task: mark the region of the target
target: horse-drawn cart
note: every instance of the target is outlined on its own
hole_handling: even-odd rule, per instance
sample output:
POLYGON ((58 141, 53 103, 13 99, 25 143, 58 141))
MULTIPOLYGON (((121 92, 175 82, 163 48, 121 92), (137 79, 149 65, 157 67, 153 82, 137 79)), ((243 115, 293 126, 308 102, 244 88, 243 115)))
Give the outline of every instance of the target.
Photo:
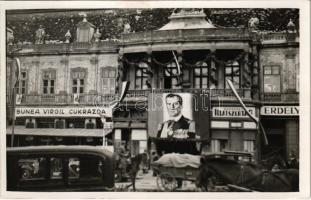
POLYGON ((159 165, 159 164, 154 163, 153 162, 152 167, 154 171, 157 175, 157 179, 156 180, 158 189, 162 191, 172 191, 176 190, 179 186, 178 182, 182 180, 191 181, 195 182, 198 174, 199 173, 199 169, 198 168, 190 167, 189 166, 180 168, 174 167, 168 167, 159 165))
POLYGON ((161 156, 159 160, 150 164, 154 172, 157 176, 157 186, 159 190, 164 191, 173 191, 182 186, 182 181, 190 181, 195 182, 199 173, 200 156, 202 148, 208 141, 204 139, 195 139, 167 138, 152 138, 151 141, 155 144, 156 148, 157 154, 161 156), (165 163, 160 161, 166 160, 165 163))

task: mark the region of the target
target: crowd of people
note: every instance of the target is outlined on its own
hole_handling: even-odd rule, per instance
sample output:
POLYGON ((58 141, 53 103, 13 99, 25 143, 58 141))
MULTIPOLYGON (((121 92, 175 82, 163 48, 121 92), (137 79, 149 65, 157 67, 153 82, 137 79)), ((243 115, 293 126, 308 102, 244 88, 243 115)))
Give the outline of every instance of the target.
MULTIPOLYGON (((169 22, 169 17, 172 13, 174 9, 115 9, 113 10, 97 10, 83 11, 87 16, 87 20, 98 28, 101 33, 101 40, 114 39, 119 39, 124 30, 124 26, 129 26, 129 32, 138 32, 156 30, 160 28, 169 22)), ((7 27, 11 28, 14 32, 15 40, 14 42, 31 43, 35 42, 36 31, 39 29, 40 25, 44 28, 46 36, 45 40, 58 41, 65 41, 65 35, 69 30, 72 35, 71 41, 75 41, 77 24, 83 20, 83 16, 81 15, 81 11, 55 11, 51 12, 43 11, 38 13, 12 14, 8 13, 7 18, 7 27)), ((259 20, 258 28, 262 31, 282 31, 286 30, 289 21, 291 18, 297 27, 299 23, 299 9, 204 9, 204 12, 207 16, 208 20, 212 22, 216 27, 247 27, 250 18, 255 17, 259 20)))

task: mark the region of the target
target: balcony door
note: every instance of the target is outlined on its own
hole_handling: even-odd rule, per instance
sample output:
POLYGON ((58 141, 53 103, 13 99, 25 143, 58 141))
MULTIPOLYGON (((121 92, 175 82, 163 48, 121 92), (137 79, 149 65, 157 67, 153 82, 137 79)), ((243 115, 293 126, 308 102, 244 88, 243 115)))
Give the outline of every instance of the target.
POLYGON ((167 89, 176 89, 181 87, 178 84, 178 79, 179 73, 178 75, 178 70, 177 66, 175 62, 171 62, 165 67, 164 72, 164 88, 167 89))

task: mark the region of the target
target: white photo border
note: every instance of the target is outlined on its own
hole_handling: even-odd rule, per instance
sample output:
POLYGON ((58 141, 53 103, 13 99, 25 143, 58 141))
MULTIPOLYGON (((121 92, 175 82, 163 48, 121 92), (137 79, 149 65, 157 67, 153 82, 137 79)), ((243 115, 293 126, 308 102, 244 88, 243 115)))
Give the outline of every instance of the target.
POLYGON ((1 171, 0 175, 1 181, 1 198, 38 198, 42 199, 47 198, 63 199, 72 198, 94 198, 117 199, 180 199, 205 199, 209 198, 226 199, 286 199, 300 199, 310 197, 310 84, 310 2, 306 0, 298 0, 294 1, 290 0, 260 1, 245 1, 240 1, 26 1, 10 1, 8 2, 0 1, 0 14, 1 16, 0 27, 6 27, 5 18, 5 14, 6 10, 15 9, 49 9, 92 8, 96 9, 105 8, 177 8, 191 7, 210 8, 296 8, 300 9, 299 18, 300 16, 300 48, 299 46, 300 62, 300 125, 299 147, 300 157, 300 192, 278 193, 238 193, 234 192, 222 193, 200 193, 202 192, 172 193, 136 192, 137 193, 125 192, 73 192, 57 193, 47 192, 10 192, 6 191, 6 117, 6 88, 5 84, 6 76, 6 55, 5 28, 2 28, 0 33, 1 37, 0 46, 1 50, 0 87, 1 96, 0 101, 1 110, 0 119, 1 133, 0 137, 1 145, 0 153, 1 165, 0 167, 1 171))

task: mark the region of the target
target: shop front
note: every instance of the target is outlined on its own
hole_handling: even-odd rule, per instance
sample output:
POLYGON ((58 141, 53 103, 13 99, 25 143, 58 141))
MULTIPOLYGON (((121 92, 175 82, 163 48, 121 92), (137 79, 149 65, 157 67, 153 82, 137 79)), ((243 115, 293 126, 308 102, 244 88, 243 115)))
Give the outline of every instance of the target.
MULTIPOLYGON (((242 107, 234 106, 221 106, 216 107, 212 107, 211 132, 211 141, 209 149, 210 152, 220 152, 229 151, 246 152, 254 154, 257 149, 256 146, 256 140, 257 126, 255 122, 251 121, 249 117, 246 113, 242 107)), ((254 116, 256 116, 256 107, 247 107, 248 111, 254 116)))
POLYGON ((274 155, 281 155, 284 159, 288 159, 289 154, 293 153, 298 156, 299 154, 299 105, 292 106, 294 105, 270 105, 268 106, 261 106, 261 121, 266 132, 269 143, 268 146, 262 147, 262 157, 270 157, 274 155))
POLYGON ((112 111, 110 108, 83 106, 64 106, 36 107, 18 106, 15 110, 16 122, 14 128, 11 126, 7 126, 7 146, 12 146, 11 141, 13 141, 15 146, 47 145, 103 145, 104 134, 106 136, 105 140, 112 144, 112 141, 108 133, 112 131, 111 122, 101 120, 101 115, 112 115, 112 111))

